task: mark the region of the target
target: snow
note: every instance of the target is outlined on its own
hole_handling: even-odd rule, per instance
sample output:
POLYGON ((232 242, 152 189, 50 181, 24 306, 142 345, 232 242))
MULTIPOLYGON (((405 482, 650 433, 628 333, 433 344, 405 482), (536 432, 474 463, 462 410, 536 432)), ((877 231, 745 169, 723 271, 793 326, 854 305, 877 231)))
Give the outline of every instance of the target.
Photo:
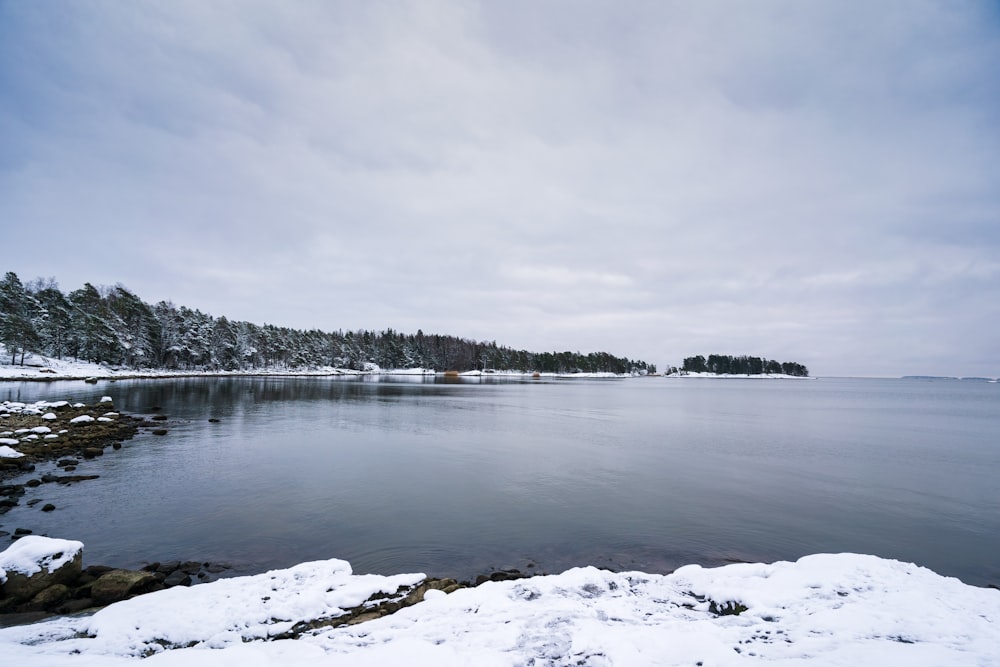
POLYGON ((73 424, 80 423, 86 423, 95 421, 94 417, 87 415, 81 415, 70 420, 69 419, 69 423, 73 424))
MULTIPOLYGON (((16 572, 29 576, 44 569, 51 572, 72 561, 83 548, 83 542, 29 535, 19 539, 0 553, 0 572, 16 572)), ((6 582, 6 573, 0 579, 6 582)))
POLYGON ((737 665, 760 662, 816 666, 896 664, 917 665, 1000 665, 1000 591, 972 587, 911 564, 854 554, 821 554, 773 564, 738 564, 712 569, 689 565, 670 575, 614 573, 586 566, 555 575, 505 582, 489 582, 475 588, 427 595, 424 602, 380 619, 350 626, 311 631, 297 640, 262 641, 299 622, 332 616, 378 592, 394 592, 399 584, 415 584, 423 575, 353 575, 344 560, 319 561, 251 577, 221 580, 191 588, 178 587, 112 605, 88 618, 73 617, 0 630, 0 653, 11 664, 42 666, 137 664, 137 656, 156 653, 149 664, 212 667, 223 665, 475 665, 737 665), (747 607, 738 615, 716 614, 732 602, 747 607))
POLYGON ((102 396, 99 402, 104 403, 113 402, 113 401, 112 397, 108 396, 102 396))
POLYGON ((5 438, 0 440, 0 458, 19 458, 25 455, 11 448, 9 445, 14 445, 19 444, 19 441, 11 439, 5 438))

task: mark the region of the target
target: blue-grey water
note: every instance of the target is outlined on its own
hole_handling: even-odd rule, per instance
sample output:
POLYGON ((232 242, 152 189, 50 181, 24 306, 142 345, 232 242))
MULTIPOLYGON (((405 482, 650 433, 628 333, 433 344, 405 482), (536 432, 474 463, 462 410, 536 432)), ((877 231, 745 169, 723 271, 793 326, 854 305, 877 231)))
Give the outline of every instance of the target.
POLYGON ((420 572, 464 578, 499 567, 553 572, 581 564, 664 572, 691 561, 712 566, 734 560, 782 561, 817 552, 860 552, 911 561, 974 584, 1000 583, 1000 384, 962 381, 839 379, 804 380, 684 379, 473 381, 267 377, 263 378, 195 378, 106 382, 0 383, 0 398, 26 401, 114 397, 116 409, 144 415, 160 410, 170 417, 164 438, 143 433, 115 452, 82 464, 77 472, 100 474, 100 479, 65 487, 48 483, 30 491, 19 506, 0 518, 0 530, 19 528, 85 542, 85 562, 134 567, 153 560, 186 559, 232 563, 236 572, 257 572, 309 560, 337 557, 349 560, 357 572, 420 572), (58 506, 51 514, 25 504, 34 496, 58 506))

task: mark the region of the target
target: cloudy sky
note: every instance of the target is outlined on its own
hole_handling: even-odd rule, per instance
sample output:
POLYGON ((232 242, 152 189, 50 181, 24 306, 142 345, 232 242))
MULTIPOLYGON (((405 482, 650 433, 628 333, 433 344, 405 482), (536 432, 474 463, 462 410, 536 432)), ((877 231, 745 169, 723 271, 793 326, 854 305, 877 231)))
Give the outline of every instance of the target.
POLYGON ((815 375, 1000 374, 1000 6, 990 1, 629 1, 363 2, 216 0, 33 2, 0 0, 0 219, 4 267, 25 279, 53 275, 64 290, 121 282, 150 303, 164 299, 234 319, 318 329, 384 329, 446 333, 535 350, 602 350, 666 366, 698 353, 754 354, 805 363, 815 375))

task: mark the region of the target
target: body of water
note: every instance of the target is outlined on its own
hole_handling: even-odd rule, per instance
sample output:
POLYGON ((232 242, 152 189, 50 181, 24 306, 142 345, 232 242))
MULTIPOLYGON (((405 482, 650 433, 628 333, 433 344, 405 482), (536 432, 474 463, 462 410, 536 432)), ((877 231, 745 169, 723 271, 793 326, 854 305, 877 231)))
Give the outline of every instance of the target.
POLYGON ((863 552, 917 563, 976 585, 1000 582, 1000 384, 962 381, 845 379, 785 380, 643 378, 622 380, 483 380, 267 377, 263 378, 188 378, 108 382, 0 383, 0 399, 28 401, 113 397, 117 410, 151 415, 156 407, 170 417, 168 436, 140 435, 116 452, 82 464, 77 473, 101 475, 100 479, 65 487, 49 484, 30 490, 19 506, 0 516, 0 528, 11 533, 17 527, 85 542, 85 562, 135 567, 152 560, 189 559, 232 563, 236 572, 256 572, 314 559, 345 558, 360 572, 411 572, 466 578, 498 567, 553 572, 579 565, 664 572, 686 563, 789 560, 815 552, 863 552), (34 496, 58 506, 51 514, 25 504, 34 496))

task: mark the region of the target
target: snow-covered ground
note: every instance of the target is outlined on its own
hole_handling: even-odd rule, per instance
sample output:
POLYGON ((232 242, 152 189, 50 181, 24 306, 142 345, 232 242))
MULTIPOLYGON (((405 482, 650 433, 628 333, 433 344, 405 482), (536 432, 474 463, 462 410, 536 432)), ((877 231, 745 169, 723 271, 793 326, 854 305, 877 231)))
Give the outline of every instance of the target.
POLYGON ((151 655, 148 664, 196 667, 278 665, 282 667, 360 665, 550 665, 660 665, 709 666, 772 663, 816 667, 832 665, 1000 665, 1000 591, 973 587, 913 565, 864 555, 810 555, 794 563, 736 564, 712 570, 690 565, 668 575, 608 572, 589 567, 516 581, 492 582, 449 594, 431 590, 423 602, 389 616, 356 625, 312 631, 296 639, 267 641, 300 621, 334 616, 379 592, 389 592, 421 580, 423 575, 354 575, 344 560, 319 561, 254 576, 222 580, 189 588, 178 587, 115 604, 87 617, 68 617, 0 630, 0 664, 48 667, 137 664, 141 655, 151 655))

